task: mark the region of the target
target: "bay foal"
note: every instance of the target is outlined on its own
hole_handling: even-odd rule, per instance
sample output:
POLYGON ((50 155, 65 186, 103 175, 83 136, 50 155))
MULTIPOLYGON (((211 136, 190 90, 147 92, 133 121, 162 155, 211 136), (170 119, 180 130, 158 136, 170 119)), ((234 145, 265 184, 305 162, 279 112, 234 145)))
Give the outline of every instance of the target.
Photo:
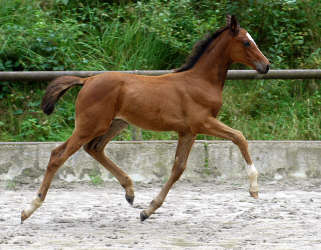
POLYGON ((133 183, 129 176, 123 171, 104 154, 104 149, 107 143, 130 123, 142 128, 157 131, 176 131, 179 136, 175 159, 170 178, 163 187, 160 192, 152 201, 147 209, 142 211, 140 215, 142 222, 156 211, 163 203, 171 187, 179 178, 185 169, 188 156, 197 134, 205 134, 230 140, 238 146, 247 164, 247 171, 250 183, 249 192, 254 198, 258 197, 257 171, 254 166, 248 151, 248 144, 241 132, 233 129, 222 123, 216 118, 222 104, 222 91, 229 66, 235 62, 246 64, 261 73, 267 73, 269 69, 269 63, 247 31, 240 27, 235 17, 228 16, 227 25, 196 44, 192 54, 184 65, 172 73, 160 76, 145 76, 112 72, 100 74, 92 77, 82 78, 71 76, 65 76, 55 79, 47 88, 42 104, 43 111, 48 115, 53 112, 55 104, 62 95, 70 88, 76 85, 83 85, 78 95, 75 106, 76 111, 75 128, 70 138, 64 143, 52 151, 49 163, 42 183, 36 197, 28 208, 22 211, 21 221, 27 219, 44 201, 51 182, 57 170, 70 156, 82 147, 116 177, 125 190, 125 197, 131 205, 134 199, 133 183))

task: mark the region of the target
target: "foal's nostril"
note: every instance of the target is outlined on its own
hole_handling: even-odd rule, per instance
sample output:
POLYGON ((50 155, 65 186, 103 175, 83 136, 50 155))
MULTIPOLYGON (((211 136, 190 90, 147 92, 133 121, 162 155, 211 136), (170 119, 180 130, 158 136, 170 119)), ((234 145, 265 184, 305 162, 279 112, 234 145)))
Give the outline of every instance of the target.
POLYGON ((255 63, 256 71, 261 74, 265 74, 268 73, 270 66, 270 64, 260 63, 255 63))

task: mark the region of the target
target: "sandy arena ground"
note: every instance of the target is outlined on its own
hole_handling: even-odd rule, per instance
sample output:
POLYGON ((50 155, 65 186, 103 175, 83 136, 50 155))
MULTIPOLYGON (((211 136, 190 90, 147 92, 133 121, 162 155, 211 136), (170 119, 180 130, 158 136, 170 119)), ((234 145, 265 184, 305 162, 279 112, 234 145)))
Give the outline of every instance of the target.
POLYGON ((139 212, 147 206, 160 189, 161 183, 155 184, 136 184, 136 196, 133 208, 126 202, 122 188, 116 183, 106 183, 99 187, 88 184, 64 184, 55 182, 49 192, 45 203, 24 224, 20 224, 20 211, 27 206, 35 195, 38 186, 23 185, 16 187, 16 191, 8 190, 4 187, 0 188, 0 250, 23 249, 145 249, 314 249, 321 249, 321 180, 315 179, 307 181, 291 180, 261 182, 260 200, 255 200, 248 195, 246 181, 209 182, 200 184, 184 182, 178 182, 169 194, 164 204, 156 213, 142 223, 139 219, 139 212))

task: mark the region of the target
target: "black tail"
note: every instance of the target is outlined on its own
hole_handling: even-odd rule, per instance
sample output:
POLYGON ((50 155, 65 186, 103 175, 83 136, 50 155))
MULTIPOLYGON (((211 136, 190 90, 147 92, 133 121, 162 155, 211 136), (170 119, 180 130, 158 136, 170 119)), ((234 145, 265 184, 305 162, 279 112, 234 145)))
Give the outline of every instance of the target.
POLYGON ((49 115, 54 111, 55 105, 61 96, 63 96, 68 89, 76 85, 81 85, 83 84, 85 79, 83 78, 78 77, 74 76, 61 76, 52 81, 48 86, 46 90, 46 92, 42 100, 41 107, 44 113, 48 115, 49 115))

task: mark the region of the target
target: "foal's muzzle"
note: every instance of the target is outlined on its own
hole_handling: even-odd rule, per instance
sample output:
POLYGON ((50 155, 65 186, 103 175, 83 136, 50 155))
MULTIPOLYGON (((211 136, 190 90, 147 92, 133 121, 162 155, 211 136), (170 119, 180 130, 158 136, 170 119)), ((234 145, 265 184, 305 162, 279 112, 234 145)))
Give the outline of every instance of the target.
POLYGON ((265 74, 268 73, 270 66, 269 64, 257 63, 255 64, 257 72, 261 74, 265 74))

